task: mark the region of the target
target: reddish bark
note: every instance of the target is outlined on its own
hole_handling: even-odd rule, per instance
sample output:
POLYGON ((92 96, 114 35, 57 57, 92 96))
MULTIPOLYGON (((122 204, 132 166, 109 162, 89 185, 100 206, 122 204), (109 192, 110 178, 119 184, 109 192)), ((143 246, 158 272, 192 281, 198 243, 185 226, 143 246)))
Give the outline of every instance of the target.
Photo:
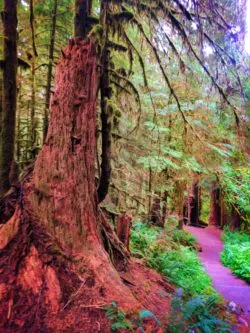
POLYGON ((130 230, 132 223, 132 218, 129 216, 125 214, 121 216, 119 216, 118 223, 116 229, 116 230, 118 237, 120 240, 124 245, 129 252, 130 231, 130 230))
MULTIPOLYGON (((53 326, 53 332, 60 331, 58 327, 67 326, 71 310, 63 310, 72 295, 80 286, 84 279, 87 286, 83 289, 86 294, 83 298, 83 304, 106 303, 116 300, 126 308, 138 308, 138 303, 128 288, 123 283, 111 262, 103 244, 103 239, 108 243, 110 251, 121 260, 126 260, 127 256, 126 251, 112 233, 112 229, 104 222, 97 205, 97 196, 95 186, 95 169, 94 165, 96 139, 95 135, 96 123, 96 99, 98 83, 97 63, 94 46, 73 39, 64 53, 64 57, 57 67, 55 93, 52 100, 51 120, 45 144, 36 161, 32 180, 23 185, 21 195, 21 205, 13 216, 16 227, 12 234, 8 233, 8 240, 1 228, 2 243, 3 245, 0 258, 1 313, 0 330, 7 332, 21 332, 50 330, 53 326), (59 309, 65 314, 61 317, 59 313, 59 309)), ((78 315, 74 312, 75 320, 78 315)))
MULTIPOLYGON (((130 282, 133 278, 130 273, 134 265, 128 261, 128 253, 115 234, 97 205, 97 194, 95 186, 96 106, 97 89, 99 80, 94 45, 78 40, 72 40, 63 54, 63 58, 57 68, 55 90, 51 103, 51 119, 46 141, 36 161, 33 174, 23 182, 18 194, 18 203, 14 214, 0 230, 0 331, 5 333, 50 332, 56 333, 63 332, 111 332, 102 305, 116 301, 123 310, 135 310, 143 307, 141 293, 144 285, 140 281, 130 282), (117 271, 114 264, 123 268, 127 262, 127 273, 117 271)), ((166 311, 170 302, 161 300, 156 295, 150 299, 149 310, 156 302, 164 305, 166 311)), ((158 289, 161 282, 154 281, 154 290, 158 289)))
POLYGON ((210 198, 211 196, 210 209, 209 224, 211 225, 220 226, 221 224, 221 214, 220 195, 220 190, 219 185, 215 182, 214 181, 211 185, 210 198))

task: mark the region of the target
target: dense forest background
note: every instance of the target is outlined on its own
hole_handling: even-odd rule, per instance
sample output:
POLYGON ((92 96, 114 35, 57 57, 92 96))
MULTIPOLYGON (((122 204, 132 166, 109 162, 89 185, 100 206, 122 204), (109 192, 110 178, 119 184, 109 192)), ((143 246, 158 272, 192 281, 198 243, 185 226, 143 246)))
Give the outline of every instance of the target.
MULTIPOLYGON (((111 84, 113 91, 110 100, 112 107, 109 117, 112 146, 109 152, 109 156, 112 172, 110 179, 109 195, 103 205, 114 215, 130 210, 134 216, 142 214, 148 215, 153 201, 158 198, 168 202, 168 210, 182 210, 187 193, 195 181, 201 185, 204 204, 202 208, 202 218, 208 221, 209 191, 213 182, 221 189, 224 203, 229 210, 234 209, 244 222, 249 221, 248 186, 249 176, 248 165, 249 143, 249 80, 248 59, 244 51, 244 7, 236 2, 221 5, 222 9, 227 7, 226 17, 218 18, 217 26, 221 25, 220 29, 206 26, 205 37, 198 36, 198 26, 193 22, 187 37, 192 45, 187 52, 183 45, 182 36, 164 23, 153 17, 142 17, 142 28, 129 26, 127 31, 121 31, 123 41, 116 44, 118 37, 115 29, 123 29, 118 17, 110 29, 114 35, 110 58, 112 63, 111 84), (145 32, 148 42, 142 37, 145 32), (156 46, 158 55, 153 54, 156 46), (223 26, 227 31, 224 36, 223 26)), ((54 2, 48 1, 29 3, 22 0, 18 5, 18 39, 17 102, 15 136, 15 159, 21 170, 34 160, 45 139, 46 129, 48 125, 50 96, 53 92, 55 67, 67 42, 74 34, 74 5, 73 1, 54 2)), ((100 178, 102 134, 101 112, 99 108, 97 128, 98 148, 96 159, 96 182, 100 178)), ((93 2, 93 22, 98 12, 99 2, 93 2)), ((89 34, 98 34, 98 24, 95 24, 89 34)), ((120 19, 126 24, 132 19, 128 16, 120 19)), ((2 60, 4 49, 0 49, 2 60)))
MULTIPOLYGON (((47 327, 52 317, 47 305, 51 302, 56 318, 52 332, 59 332, 64 323, 74 317, 76 310, 72 305, 63 319, 57 316, 63 298, 66 304, 75 287, 80 290, 82 275, 89 285, 88 297, 99 304, 99 297, 108 302, 122 298, 121 305, 130 310, 139 306, 137 301, 122 281, 132 285, 130 278, 118 276, 117 272, 126 271, 129 260, 129 231, 131 221, 141 220, 162 227, 174 220, 180 230, 186 224, 204 226, 208 224, 250 232, 250 126, 250 59, 245 50, 246 28, 246 2, 235 0, 212 1, 110 0, 40 0, 0 0, 0 9, 2 16, 0 40, 0 187, 2 225, 12 223, 1 241, 0 269, 3 268, 2 289, 7 291, 1 301, 10 309, 16 292, 24 293, 27 307, 35 303, 37 291, 43 284, 48 286, 39 293, 44 321, 35 319, 27 324, 27 308, 22 311, 23 320, 30 328, 47 327), (11 275, 6 267, 7 257, 11 257, 11 275), (30 280, 23 277, 29 269, 33 272, 30 280), (53 287, 58 291, 56 296, 51 296, 53 287)), ((7 333, 16 325, 21 333, 26 331, 21 319, 18 323, 13 313, 23 306, 23 300, 18 300, 12 315, 10 310, 3 314, 10 322, 4 326, 7 333)))

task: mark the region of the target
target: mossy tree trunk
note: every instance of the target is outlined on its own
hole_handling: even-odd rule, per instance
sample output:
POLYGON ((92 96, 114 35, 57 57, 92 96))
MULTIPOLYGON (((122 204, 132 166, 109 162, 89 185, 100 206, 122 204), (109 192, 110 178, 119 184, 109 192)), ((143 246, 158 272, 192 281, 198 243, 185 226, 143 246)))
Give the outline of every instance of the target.
POLYGON ((17 70, 17 0, 4 0, 4 9, 2 14, 3 24, 3 42, 4 58, 3 81, 2 119, 2 126, 0 154, 0 196, 4 194, 9 189, 10 185, 9 175, 12 162, 14 158, 15 142, 16 105, 17 91, 17 82, 16 78, 17 70))
POLYGON ((33 172, 19 190, 19 203, 13 216, 0 231, 0 245, 1 249, 0 260, 0 330, 9 333, 15 328, 15 332, 34 332, 43 331, 62 332, 63 328, 72 332, 84 331, 89 333, 93 324, 86 320, 89 311, 97 304, 107 304, 114 300, 123 308, 130 309, 138 308, 139 304, 121 278, 116 268, 124 271, 130 255, 112 230, 98 206, 98 199, 95 184, 96 116, 96 100, 99 77, 95 48, 93 44, 76 39, 73 39, 65 51, 63 58, 58 65, 56 73, 55 93, 51 102, 51 118, 46 141, 37 158, 33 172))

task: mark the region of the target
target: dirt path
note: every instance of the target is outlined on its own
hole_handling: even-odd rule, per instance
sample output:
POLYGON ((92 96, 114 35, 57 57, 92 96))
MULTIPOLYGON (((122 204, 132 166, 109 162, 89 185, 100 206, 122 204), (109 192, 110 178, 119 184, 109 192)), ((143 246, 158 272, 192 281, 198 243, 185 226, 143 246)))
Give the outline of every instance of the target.
POLYGON ((232 301, 241 306, 246 314, 250 314, 250 285, 244 281, 238 278, 231 273, 231 270, 223 266, 220 261, 220 253, 223 249, 223 243, 220 238, 221 230, 210 227, 204 229, 200 228, 190 227, 190 226, 185 228, 192 233, 198 240, 198 241, 202 247, 202 252, 198 254, 202 262, 205 267, 207 272, 211 277, 213 281, 213 285, 216 290, 226 299, 224 300, 232 301))

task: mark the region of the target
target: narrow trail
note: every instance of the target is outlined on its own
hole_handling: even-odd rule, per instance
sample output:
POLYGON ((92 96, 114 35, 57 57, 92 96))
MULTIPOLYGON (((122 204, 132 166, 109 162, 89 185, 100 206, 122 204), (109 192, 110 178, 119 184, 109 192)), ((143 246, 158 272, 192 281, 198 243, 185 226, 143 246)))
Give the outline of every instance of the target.
POLYGON ((220 253, 223 249, 223 243, 220 238, 222 231, 218 229, 212 227, 204 228, 198 228, 189 226, 185 228, 185 229, 192 233, 197 239, 199 243, 202 247, 202 252, 199 253, 199 256, 207 272, 211 277, 213 281, 213 287, 223 296, 225 300, 232 301, 237 304, 240 305, 246 314, 250 315, 250 286, 248 283, 233 275, 230 269, 223 266, 220 261, 220 253))

